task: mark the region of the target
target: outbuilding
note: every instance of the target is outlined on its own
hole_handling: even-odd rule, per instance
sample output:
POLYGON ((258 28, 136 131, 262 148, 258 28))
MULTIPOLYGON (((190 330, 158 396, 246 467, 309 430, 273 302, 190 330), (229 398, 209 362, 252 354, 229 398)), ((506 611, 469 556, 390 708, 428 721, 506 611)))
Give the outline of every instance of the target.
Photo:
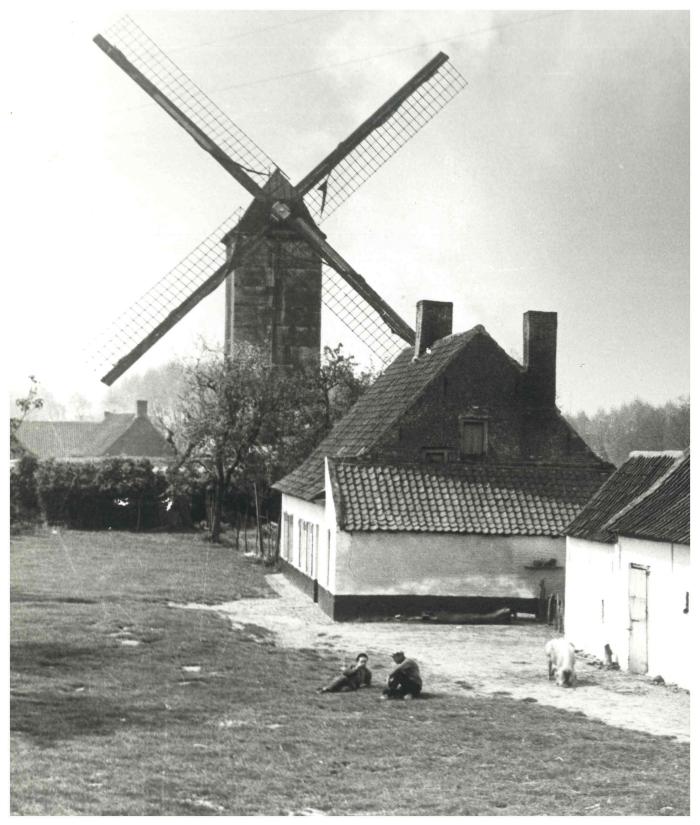
POLYGON ((633 452, 625 463, 605 483, 567 528, 565 615, 566 635, 578 648, 618 663, 621 668, 636 673, 648 673, 685 687, 690 687, 692 660, 688 653, 692 647, 690 614, 690 452, 633 452))

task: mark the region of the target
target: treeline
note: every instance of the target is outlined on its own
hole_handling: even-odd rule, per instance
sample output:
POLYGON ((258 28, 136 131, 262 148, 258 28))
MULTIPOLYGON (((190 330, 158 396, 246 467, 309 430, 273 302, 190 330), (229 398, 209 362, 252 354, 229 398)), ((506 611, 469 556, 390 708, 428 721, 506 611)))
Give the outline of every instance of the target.
POLYGON ((586 442, 600 457, 620 467, 632 451, 682 450, 690 446, 690 400, 685 396, 658 407, 638 399, 630 403, 608 410, 600 410, 590 417, 584 412, 565 416, 569 422, 586 442))

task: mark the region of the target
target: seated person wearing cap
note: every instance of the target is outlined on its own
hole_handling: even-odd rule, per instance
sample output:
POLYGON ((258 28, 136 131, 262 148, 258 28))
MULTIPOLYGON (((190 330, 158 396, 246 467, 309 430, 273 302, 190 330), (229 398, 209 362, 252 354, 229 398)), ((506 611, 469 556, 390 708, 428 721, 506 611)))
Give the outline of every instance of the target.
POLYGON ((336 692, 344 690, 356 690, 363 687, 369 687, 371 683, 371 670, 367 667, 368 657, 366 653, 361 653, 356 656, 355 664, 342 670, 342 674, 325 687, 320 688, 320 692, 336 692))
POLYGON ((420 694, 422 687, 422 680, 417 662, 413 659, 407 658, 401 650, 391 655, 397 666, 389 675, 387 686, 383 692, 382 698, 402 698, 407 699, 416 697, 420 694))

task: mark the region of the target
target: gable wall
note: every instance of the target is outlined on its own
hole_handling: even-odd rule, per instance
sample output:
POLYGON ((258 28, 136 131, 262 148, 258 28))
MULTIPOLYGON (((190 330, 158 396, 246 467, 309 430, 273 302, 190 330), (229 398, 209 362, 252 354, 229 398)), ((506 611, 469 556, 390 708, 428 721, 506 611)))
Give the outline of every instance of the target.
POLYGON ((547 410, 528 408, 521 395, 522 371, 489 336, 478 335, 441 375, 437 377, 391 431, 372 450, 384 460, 422 461, 424 449, 448 449, 448 461, 459 461, 460 439, 459 416, 486 416, 488 431, 488 460, 504 462, 533 460, 589 464, 599 462, 584 443, 568 426, 553 407, 547 410))
POLYGON ((124 433, 105 451, 104 455, 109 456, 150 457, 165 457, 170 456, 172 452, 170 447, 165 439, 148 418, 135 418, 128 430, 124 433))
POLYGON ((685 604, 685 592, 689 590, 690 551, 688 546, 620 537, 619 543, 611 544, 567 537, 566 569, 567 577, 565 612, 566 637, 576 646, 603 659, 605 643, 609 644, 621 668, 627 669, 629 665, 629 574, 631 564, 648 566, 648 674, 652 677, 660 674, 666 681, 689 687, 693 662, 687 651, 692 649, 690 619, 683 611, 685 604))

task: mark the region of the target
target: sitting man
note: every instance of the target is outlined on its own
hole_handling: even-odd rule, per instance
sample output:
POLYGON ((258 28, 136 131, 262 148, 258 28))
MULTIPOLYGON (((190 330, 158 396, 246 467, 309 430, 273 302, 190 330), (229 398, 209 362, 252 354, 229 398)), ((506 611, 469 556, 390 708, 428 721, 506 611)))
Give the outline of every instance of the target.
POLYGON ((422 687, 422 680, 417 662, 410 658, 406 658, 402 651, 398 651, 391 656, 397 666, 389 675, 387 685, 382 694, 382 699, 395 698, 412 699, 420 694, 422 687))
POLYGON ((356 656, 355 664, 342 670, 342 675, 338 677, 328 685, 319 689, 319 692, 336 692, 344 690, 356 690, 363 687, 369 687, 371 683, 371 672, 367 665, 368 661, 368 657, 366 653, 361 653, 356 656))

